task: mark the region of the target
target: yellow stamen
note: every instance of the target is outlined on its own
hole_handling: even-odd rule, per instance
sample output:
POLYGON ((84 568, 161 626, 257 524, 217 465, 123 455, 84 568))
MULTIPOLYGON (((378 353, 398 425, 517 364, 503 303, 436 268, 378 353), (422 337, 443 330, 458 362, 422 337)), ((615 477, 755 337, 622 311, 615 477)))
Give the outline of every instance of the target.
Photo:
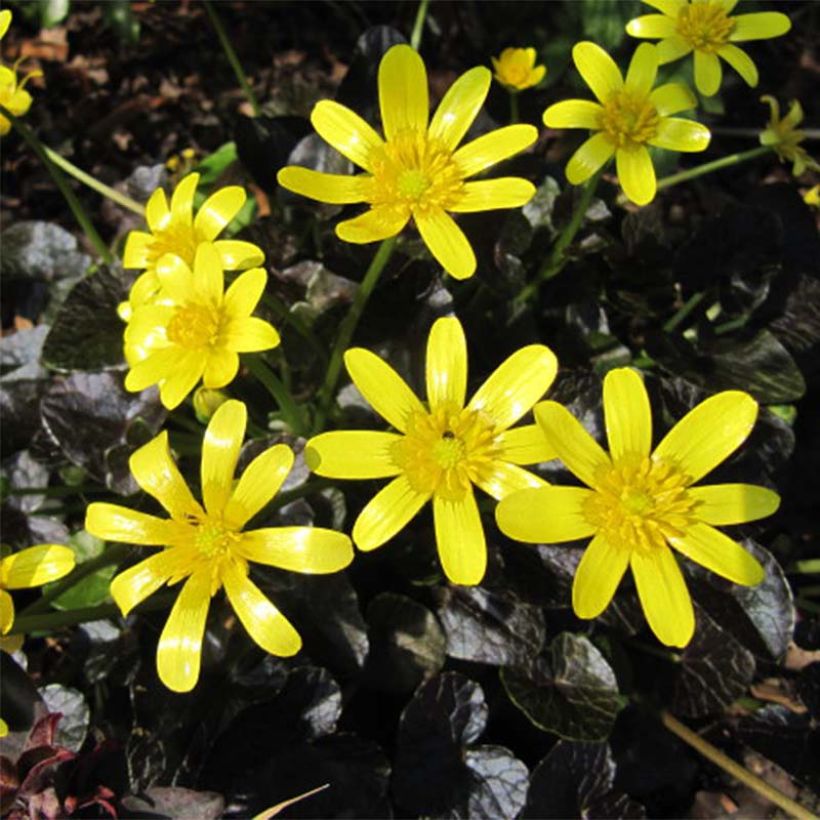
POLYGON ((714 53, 721 47, 727 43, 735 25, 735 21, 730 18, 721 4, 712 2, 702 2, 684 6, 679 13, 677 21, 677 32, 693 49, 708 53, 714 53))
POLYGON ((213 345, 217 340, 219 329, 219 316, 205 306, 197 304, 187 304, 177 309, 168 324, 167 329, 167 337, 169 341, 188 349, 201 349, 213 345))
POLYGON ((639 95, 623 90, 613 95, 606 103, 600 116, 600 126, 614 146, 623 149, 634 149, 652 139, 656 134, 660 119, 656 109, 646 96, 639 95))

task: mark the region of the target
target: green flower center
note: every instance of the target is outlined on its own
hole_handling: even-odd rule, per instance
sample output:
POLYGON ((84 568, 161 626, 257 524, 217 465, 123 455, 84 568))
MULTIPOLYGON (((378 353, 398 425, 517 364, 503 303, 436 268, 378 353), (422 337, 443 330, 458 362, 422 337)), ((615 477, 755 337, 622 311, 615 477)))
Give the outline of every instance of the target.
POLYGON ((730 36, 735 27, 735 21, 730 18, 720 3, 702 2, 684 6, 678 14, 676 32, 695 50, 709 53, 713 53, 728 42, 730 36))
POLYGON ((219 332, 219 317, 215 311, 203 305, 197 304, 188 304, 178 308, 173 315, 167 326, 166 334, 169 341, 186 349, 199 350, 212 346, 217 340, 219 332))
POLYGON ((656 135, 660 119, 656 109, 646 96, 634 94, 626 89, 613 95, 604 106, 600 118, 600 128, 617 148, 633 150, 649 141, 656 135))
POLYGON ((225 528, 221 523, 210 520, 206 520, 197 527, 193 540, 195 546, 203 558, 214 559, 231 557, 233 551, 239 539, 239 533, 225 528))

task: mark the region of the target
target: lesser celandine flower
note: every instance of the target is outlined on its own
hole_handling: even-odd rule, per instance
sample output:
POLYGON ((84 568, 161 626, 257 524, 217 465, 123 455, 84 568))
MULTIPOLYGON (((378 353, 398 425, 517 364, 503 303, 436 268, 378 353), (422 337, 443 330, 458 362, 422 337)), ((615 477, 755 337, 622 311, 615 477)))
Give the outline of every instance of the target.
POLYGON ((675 151, 698 152, 708 147, 711 132, 703 125, 694 121, 670 116, 696 106, 695 97, 685 85, 668 83, 653 89, 658 69, 657 48, 648 44, 641 44, 633 55, 625 80, 614 61, 602 48, 591 42, 580 42, 573 47, 573 57, 576 67, 599 101, 574 99, 556 103, 544 112, 543 121, 550 128, 583 128, 596 132, 573 154, 566 167, 566 177, 571 184, 578 185, 589 179, 614 155, 619 181, 626 196, 638 205, 645 205, 654 198, 657 186, 655 173, 648 147, 652 146, 675 151))
POLYGON ((630 20, 625 29, 633 37, 659 39, 658 47, 661 64, 666 64, 694 52, 694 74, 696 89, 706 96, 712 96, 719 90, 722 78, 721 58, 727 62, 752 88, 758 84, 758 70, 748 54, 733 43, 773 38, 785 33, 792 27, 789 18, 780 12, 757 12, 731 16, 738 0, 642 0, 662 13, 646 15, 630 20))
MULTIPOLYGON (((32 97, 24 88, 31 78, 42 76, 42 72, 38 70, 27 73, 20 82, 17 77, 17 68, 19 61, 11 68, 0 64, 0 104, 16 117, 22 116, 27 113, 32 103, 32 97)), ((8 10, 1 10, 0 15, 0 41, 4 37, 12 21, 12 13, 8 10)), ((6 135, 11 127, 11 121, 0 113, 0 136, 6 135)))
POLYGON ((279 344, 279 334, 267 321, 251 316, 265 288, 268 275, 262 268, 254 268, 244 272, 225 290, 221 256, 213 243, 201 243, 197 248, 192 271, 178 255, 168 254, 160 259, 155 268, 160 289, 155 297, 134 310, 124 333, 125 356, 130 368, 124 384, 128 391, 140 391, 153 384, 159 385, 161 401, 169 409, 176 408, 202 378, 205 387, 215 389, 225 386, 235 378, 239 365, 238 353, 268 350, 279 344))
POLYGON ((535 424, 510 429, 546 391, 556 375, 556 356, 544 345, 530 345, 509 356, 466 403, 467 373, 466 339, 458 319, 451 317, 435 321, 428 340, 426 364, 427 405, 423 404, 394 370, 372 352, 355 347, 345 353, 345 364, 355 385, 376 411, 399 432, 339 431, 324 433, 309 440, 304 454, 309 467, 321 476, 350 479, 393 478, 367 505, 354 523, 352 537, 358 548, 370 552, 394 536, 432 499, 437 547, 445 575, 456 584, 479 584, 486 570, 486 542, 472 485, 499 499, 518 489, 545 485, 539 477, 519 466, 548 460, 554 456, 535 424))
POLYGON ((502 51, 498 58, 491 58, 494 69, 494 76, 499 83, 514 91, 521 91, 537 85, 544 78, 547 68, 543 65, 536 66, 536 49, 531 48, 507 48, 502 51))
POLYGON ((247 411, 243 403, 230 399, 215 412, 207 428, 202 450, 201 481, 203 505, 194 498, 171 456, 166 431, 131 455, 130 468, 139 486, 157 500, 171 516, 168 520, 116 505, 95 502, 88 507, 85 529, 101 538, 163 549, 113 578, 110 592, 124 615, 165 584, 173 585, 185 580, 158 642, 157 665, 160 680, 175 692, 191 691, 199 678, 201 646, 211 597, 223 586, 235 613, 255 642, 266 651, 277 656, 291 656, 300 650, 301 640, 293 626, 249 578, 250 561, 295 572, 312 574, 337 572, 351 563, 353 552, 349 537, 331 530, 300 526, 265 528, 242 532, 247 522, 268 504, 281 487, 294 462, 293 452, 285 445, 275 445, 254 458, 235 483, 234 476, 246 427, 247 411))
POLYGON ((593 536, 577 568, 572 591, 573 608, 580 618, 595 618, 608 606, 625 572, 630 566, 648 623, 661 642, 682 648, 690 641, 695 627, 693 608, 681 570, 670 548, 737 584, 754 585, 763 580, 764 570, 755 558, 713 526, 746 523, 769 515, 777 509, 780 497, 764 487, 742 484, 692 486, 744 443, 757 417, 757 404, 746 392, 726 391, 709 398, 690 411, 652 451, 651 407, 642 381, 636 372, 623 368, 606 374, 603 391, 605 422, 610 451, 608 455, 562 405, 547 401, 535 406, 535 416, 549 444, 568 468, 591 489, 553 486, 519 492, 502 501, 496 511, 499 528, 512 538, 533 543, 558 543, 593 536))
POLYGON ((766 129, 760 133, 759 139, 762 145, 772 148, 782 161, 789 161, 793 163, 792 170, 793 176, 800 176, 807 168, 816 171, 820 171, 820 166, 808 153, 801 144, 807 135, 797 128, 803 119, 803 111, 799 101, 793 99, 787 114, 781 118, 780 113, 780 107, 778 102, 772 95, 763 95, 761 101, 769 104, 771 116, 766 129))
POLYGON ((464 73, 449 89, 429 123, 427 73, 420 55, 407 45, 395 45, 385 54, 379 66, 378 85, 384 139, 354 112, 334 101, 321 101, 314 107, 310 120, 320 136, 366 173, 351 176, 329 174, 293 166, 282 169, 276 178, 283 187, 310 198, 335 204, 368 203, 369 211, 338 224, 335 231, 342 240, 354 243, 369 243, 397 235, 412 218, 430 252, 448 273, 459 280, 472 276, 477 265, 471 244, 449 214, 519 207, 533 197, 535 189, 529 181, 514 177, 475 181, 466 180, 533 144, 538 131, 530 125, 513 125, 490 132, 457 149, 486 98, 491 81, 490 70, 479 66, 464 73))

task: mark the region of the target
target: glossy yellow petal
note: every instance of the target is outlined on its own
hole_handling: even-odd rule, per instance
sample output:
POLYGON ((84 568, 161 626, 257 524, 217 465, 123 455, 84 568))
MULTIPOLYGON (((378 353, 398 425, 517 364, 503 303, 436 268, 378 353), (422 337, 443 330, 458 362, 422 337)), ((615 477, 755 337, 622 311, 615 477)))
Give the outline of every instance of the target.
POLYGON ((280 335, 276 329, 266 321, 256 317, 249 317, 244 319, 231 321, 226 326, 220 338, 221 344, 229 350, 239 353, 257 352, 272 349, 279 345, 281 340, 280 335))
POLYGON ((381 152, 384 144, 381 138, 369 124, 348 108, 334 101, 324 100, 315 105, 311 115, 311 122, 321 137, 344 156, 365 170, 372 171, 372 156, 374 152, 381 152))
POLYGON ((62 577, 73 570, 76 564, 74 551, 64 546, 52 544, 43 544, 21 550, 0 560, 0 586, 7 589, 19 589, 39 586, 62 577))
POLYGON ((635 95, 644 96, 648 95, 654 85, 658 68, 658 59, 657 50, 653 44, 642 43, 637 48, 631 60, 625 80, 625 88, 635 95))
POLYGON ((630 552, 613 546, 599 533, 592 540, 584 552, 575 574, 572 589, 572 603, 575 614, 580 618, 589 619, 597 617, 605 610, 611 601, 629 564, 630 552))
POLYGON ((757 420, 758 404, 749 394, 739 391, 725 391, 703 401, 679 421, 660 443, 653 454, 653 460, 668 461, 688 476, 689 483, 693 484, 727 458, 746 440, 757 420))
POLYGON ((616 93, 623 89, 624 84, 620 70, 610 55, 594 42, 585 41, 576 44, 572 50, 573 60, 579 72, 600 103, 606 103, 616 93))
POLYGON ((298 633, 283 614, 273 605, 243 571, 234 564, 229 564, 224 571, 223 578, 226 594, 231 605, 251 638, 263 649, 270 654, 281 657, 289 657, 297 654, 303 645, 298 633))
POLYGON ((336 572, 348 566, 353 559, 353 549, 349 536, 336 531, 317 527, 290 526, 254 530, 243 533, 236 547, 237 552, 249 561, 290 571, 308 574, 327 574, 336 572))
POLYGON ((696 152, 705 150, 710 142, 711 134, 708 128, 704 125, 696 121, 680 118, 668 117, 661 120, 658 126, 656 134, 648 143, 651 145, 670 150, 688 152, 696 152))
POLYGON ((175 224, 191 226, 193 222, 193 203, 200 176, 196 173, 191 173, 182 179, 173 191, 170 204, 171 219, 175 224))
POLYGON ((536 421, 553 449, 571 472, 589 486, 596 488, 600 473, 610 471, 612 464, 610 458, 570 412, 564 406, 552 401, 546 401, 535 406, 534 411, 536 421))
POLYGON ((283 187, 298 194, 318 201, 336 204, 349 204, 367 201, 371 197, 373 190, 373 178, 368 175, 342 175, 325 173, 297 166, 290 166, 280 170, 277 175, 277 181, 283 187))
POLYGON ((396 139, 398 135, 408 132, 422 134, 427 130, 429 110, 427 76, 424 63, 416 50, 406 44, 399 44, 390 48, 381 60, 378 71, 378 87, 382 124, 385 136, 388 141, 396 139))
POLYGON ((154 239, 151 233, 133 230, 128 235, 123 253, 123 268, 143 269, 147 267, 149 256, 149 251, 154 239))
POLYGON ((729 37, 729 41, 738 42, 774 38, 787 33, 791 28, 791 22, 788 16, 779 12, 758 12, 738 15, 732 18, 735 25, 729 37))
POLYGON ((467 182, 463 185, 459 199, 449 206, 450 211, 456 213, 474 212, 499 209, 518 208, 530 201, 535 194, 535 186, 527 180, 516 177, 503 177, 487 180, 467 182))
POLYGON ((246 318, 253 312, 262 296, 267 283, 267 272, 261 268, 253 268, 240 274, 225 292, 223 307, 225 314, 233 318, 246 318))
MULTIPOLYGON (((177 348, 167 348, 150 353, 145 359, 131 364, 131 368, 126 377, 124 385, 127 391, 138 392, 165 379, 171 372, 178 371, 178 365, 182 355, 177 348)), ((129 353, 128 345, 126 345, 126 357, 129 353)))
POLYGON ((539 426, 535 424, 530 424, 506 430, 496 437, 495 442, 499 458, 514 464, 524 465, 535 464, 552 460, 558 456, 548 443, 539 426))
POLYGON ((618 149, 616 153, 616 168, 620 184, 626 196, 634 203, 640 205, 646 205, 654 199, 657 188, 656 176, 650 155, 647 149, 641 145, 634 150, 618 149))
POLYGON ((402 433, 406 430, 408 416, 413 413, 425 412, 423 405, 399 374, 378 356, 363 348, 351 348, 344 355, 345 366, 355 386, 376 412, 402 433))
POLYGON ((654 89, 649 96, 649 100, 655 107, 660 117, 667 117, 682 111, 694 109, 697 105, 697 99, 688 87, 679 83, 667 83, 654 89))
POLYGON ((164 189, 158 188, 151 195, 146 203, 145 210, 146 220, 148 225, 152 232, 156 232, 165 228, 170 220, 171 215, 164 189))
POLYGON ((678 35, 674 35, 661 41, 657 44, 659 61, 660 65, 665 65, 687 55, 693 51, 693 47, 683 38, 678 35))
POLYGON ((396 478, 380 491, 365 507, 357 518, 352 531, 353 541, 361 551, 370 551, 377 548, 393 537, 415 516, 430 497, 430 493, 421 493, 413 489, 404 475, 396 478))
POLYGON ((13 624, 15 613, 13 600, 9 593, 0 588, 0 634, 4 635, 9 632, 13 624))
POLYGON ((603 399, 605 422, 611 458, 616 461, 625 457, 635 456, 642 458, 649 456, 652 442, 652 418, 649 400, 643 381, 636 371, 628 368, 618 368, 606 374, 603 386, 603 399))
POLYGON ((162 431, 158 436, 134 452, 129 459, 129 466, 135 480, 142 489, 153 497, 175 518, 181 520, 191 516, 196 517, 202 513, 202 509, 193 496, 171 455, 168 443, 168 431, 162 431))
POLYGON ((208 424, 202 446, 201 469, 201 483, 204 506, 209 515, 219 518, 232 492, 234 475, 244 437, 247 420, 247 410, 245 404, 236 400, 228 400, 218 408, 208 424))
POLYGON ((691 488, 688 492, 690 497, 698 502, 695 513, 698 518, 708 524, 717 525, 727 525, 747 523, 772 515, 779 508, 780 498, 778 494, 762 486, 743 484, 721 484, 691 488))
POLYGON ((587 139, 575 152, 567 164, 565 171, 567 180, 574 185, 579 185, 585 182, 591 177, 612 158, 615 153, 615 147, 604 132, 599 132, 587 139))
POLYGON ((164 549, 117 575, 112 581, 110 587, 111 595, 124 616, 175 576, 189 574, 197 555, 196 549, 190 546, 180 548, 164 549))
POLYGON ((176 254, 169 253, 162 256, 155 265, 155 271, 157 279, 166 296, 177 303, 184 304, 190 299, 195 287, 193 273, 184 260, 176 254))
POLYGON ((99 502, 94 502, 87 508, 84 528, 90 533, 105 540, 152 546, 169 544, 179 530, 175 523, 144 513, 117 505, 99 502))
POLYGON ((534 67, 529 77, 528 84, 527 82, 528 87, 533 87, 538 85, 543 79, 546 74, 547 69, 543 64, 538 66, 534 67))
POLYGON ((526 149, 536 141, 539 132, 532 125, 524 124, 516 124, 494 130, 471 141, 455 152, 452 160, 458 167, 464 178, 472 176, 526 149))
POLYGON ((371 208, 359 216, 339 223, 336 227, 336 235, 344 241, 356 244, 365 244, 382 240, 396 235, 402 231, 410 218, 410 209, 404 206, 385 205, 371 208))
POLYGON ((212 242, 201 242, 197 248, 193 265, 195 296, 200 300, 215 306, 219 305, 222 301, 224 293, 224 276, 221 257, 212 242))
POLYGON ((702 566, 735 583, 750 586, 759 584, 765 578, 765 571, 759 562, 736 542, 718 530, 706 524, 696 523, 688 528, 682 537, 669 538, 670 544, 679 552, 702 566))
POLYGON ((660 641, 668 646, 683 647, 691 641, 695 626, 694 611, 687 587, 679 566, 671 550, 664 546, 647 550, 634 550, 630 556, 630 564, 634 577, 640 601, 649 626, 660 641))
POLYGON ((439 208, 431 208, 414 215, 416 225, 422 238, 433 256, 446 272, 456 279, 466 279, 474 274, 476 267, 476 259, 469 241, 453 219, 445 212, 439 208))
POLYGON ((696 50, 694 55, 695 77, 695 85, 699 92, 705 96, 714 96, 719 90, 722 78, 722 70, 720 62, 718 58, 715 54, 702 51, 696 50))
POLYGON ((475 483, 478 487, 496 500, 500 500, 520 490, 548 486, 547 482, 535 474, 516 465, 496 458, 476 475, 475 483))
POLYGON ((227 525, 237 530, 241 530, 249 520, 264 508, 279 491, 292 467, 294 459, 293 451, 287 445, 281 444, 269 448, 253 459, 243 472, 232 493, 225 507, 223 516, 227 525))
POLYGON ((583 488, 549 486, 522 490, 502 499, 496 508, 496 519, 500 530, 509 537, 527 543, 560 543, 590 536, 595 532, 595 526, 588 521, 584 513, 585 505, 593 495, 592 491, 583 488))
POLYGON ((186 351, 180 356, 178 365, 174 372, 168 374, 159 386, 161 403, 169 410, 175 409, 182 402, 198 383, 204 371, 206 362, 206 354, 201 351, 186 351))
POLYGON ((336 478, 351 479, 373 479, 397 476, 401 471, 393 456, 396 446, 401 442, 403 437, 394 433, 375 431, 350 430, 324 433, 310 439, 305 446, 305 461, 308 467, 318 475, 336 478))
POLYGON ((544 111, 543 120, 546 126, 552 128, 579 128, 593 130, 601 129, 601 115, 604 109, 600 104, 592 101, 579 99, 570 99, 551 105, 544 111))
POLYGON ((467 381, 468 363, 466 341, 462 325, 456 317, 445 317, 436 320, 429 334, 426 355, 426 378, 427 400, 432 411, 442 405, 460 409, 464 407, 467 381))
POLYGON ((671 18, 676 19, 681 9, 689 4, 689 0, 643 0, 644 3, 658 10, 671 18))
POLYGON ((256 244, 239 240, 227 240, 223 239, 213 243, 221 258, 222 266, 225 270, 242 270, 255 267, 263 264, 266 256, 256 244))
POLYGON ((0 12, 0 39, 2 39, 8 30, 12 20, 12 13, 9 9, 5 9, 0 12))
POLYGON ((241 209, 247 198, 244 189, 238 186, 230 186, 220 189, 207 198, 198 211, 194 220, 194 229, 200 239, 211 241, 234 219, 241 209))
POLYGON ((211 576, 210 569, 195 573, 185 583, 173 607, 159 640, 156 659, 158 675, 165 686, 176 692, 188 692, 194 688, 199 677, 202 644, 210 601, 211 576))
POLYGON ((492 79, 489 70, 483 67, 475 67, 462 74, 450 87, 441 101, 431 120, 428 135, 430 139, 437 140, 448 150, 454 150, 473 123, 487 96, 492 79))
POLYGON ((648 14, 633 19, 628 22, 626 26, 626 32, 631 36, 639 38, 648 38, 652 39, 669 37, 674 35, 676 31, 676 20, 662 14, 648 14))
POLYGON ((736 46, 727 43, 718 50, 718 56, 724 59, 743 79, 750 87, 756 87, 758 83, 759 75, 755 64, 746 52, 736 46))
POLYGON ((480 410, 491 419, 499 431, 511 426, 533 407, 551 385, 557 372, 557 359, 550 349, 542 345, 528 345, 511 354, 488 378, 473 396, 468 405, 469 410, 480 410))
POLYGON ((446 576, 451 583, 463 585, 474 585, 480 583, 486 571, 487 555, 485 536, 480 516, 473 492, 469 489, 462 500, 456 501, 433 496, 433 509, 435 532, 439 558, 446 576))

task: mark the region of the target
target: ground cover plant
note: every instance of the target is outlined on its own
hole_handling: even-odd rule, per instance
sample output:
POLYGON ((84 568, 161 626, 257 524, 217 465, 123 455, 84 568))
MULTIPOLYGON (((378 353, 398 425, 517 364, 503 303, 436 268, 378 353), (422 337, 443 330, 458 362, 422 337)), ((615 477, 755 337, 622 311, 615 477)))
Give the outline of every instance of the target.
POLYGON ((820 311, 816 78, 818 9, 815 3, 690 0, 547 2, 43 2, 4 4, 0 71, 2 335, 0 350, 2 553, 0 557, 0 812, 9 817, 814 817, 818 812, 820 652, 817 507, 820 311))

